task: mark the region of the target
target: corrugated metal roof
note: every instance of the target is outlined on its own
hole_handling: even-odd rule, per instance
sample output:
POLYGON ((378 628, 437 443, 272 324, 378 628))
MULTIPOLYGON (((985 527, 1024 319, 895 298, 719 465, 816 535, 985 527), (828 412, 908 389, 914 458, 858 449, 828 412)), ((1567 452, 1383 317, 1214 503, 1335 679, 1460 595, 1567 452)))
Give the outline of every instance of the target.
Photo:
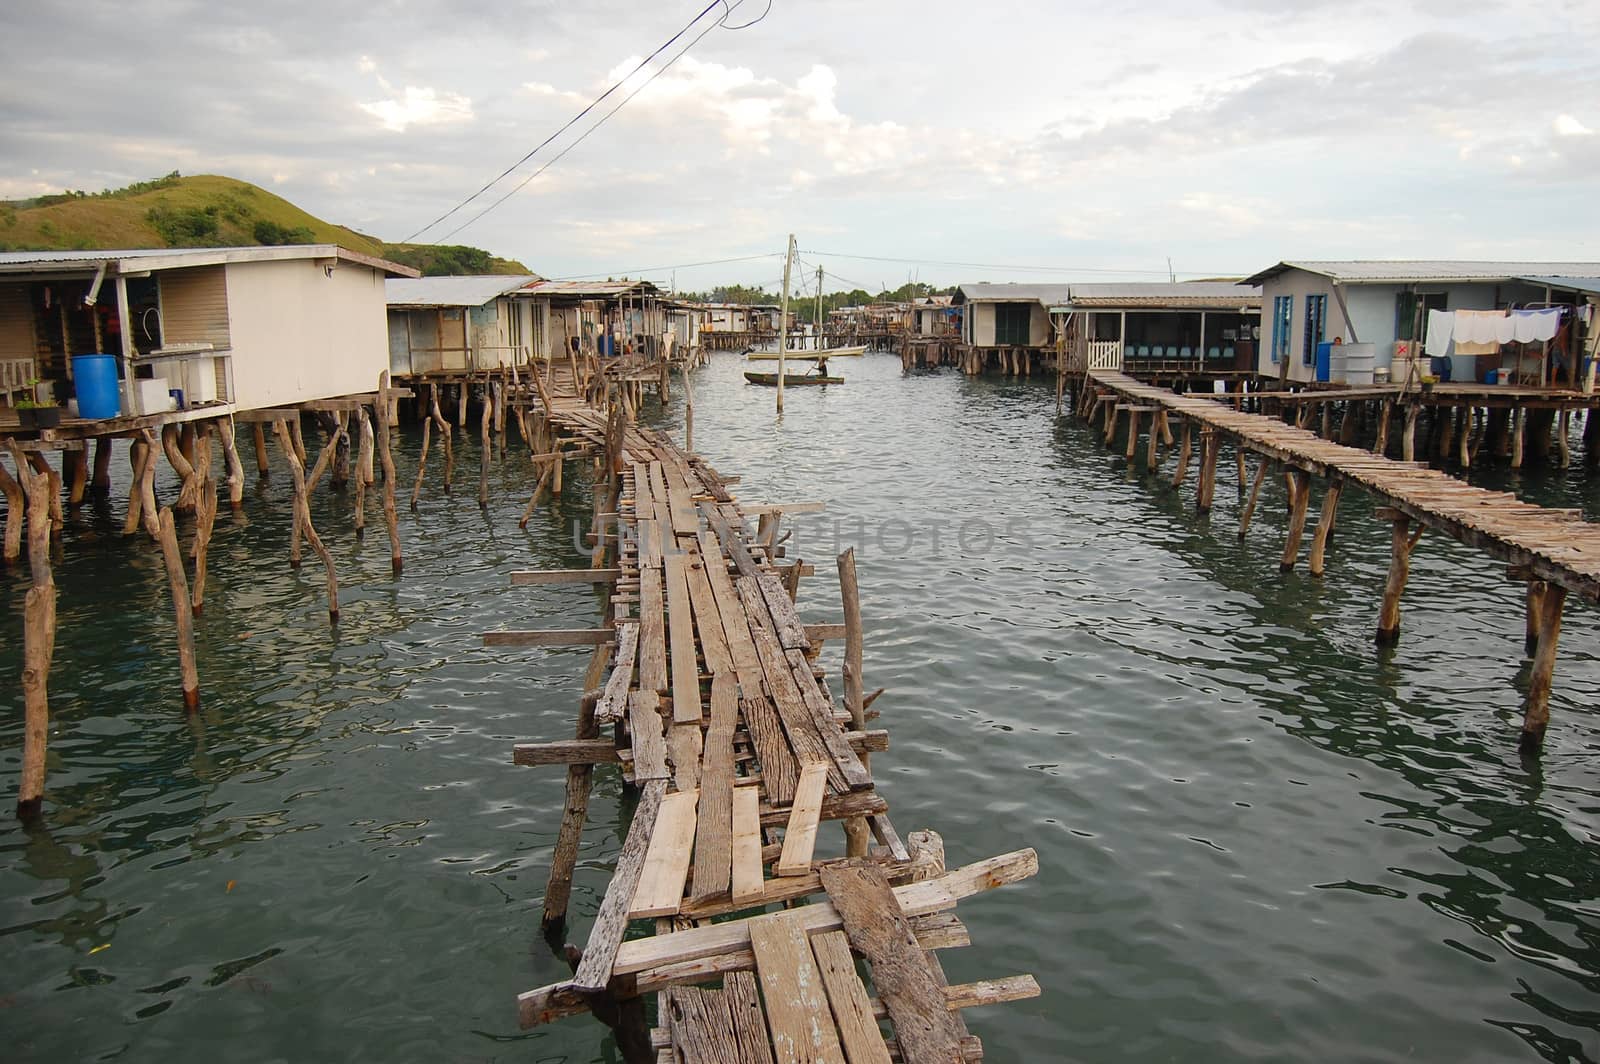
POLYGON ((560 281, 542 280, 529 288, 533 293, 539 295, 565 296, 573 298, 612 298, 632 293, 655 294, 660 290, 651 282, 642 280, 602 281, 560 281))
POLYGON ((482 306, 507 293, 529 286, 540 279, 534 275, 471 275, 392 279, 386 282, 387 305, 394 307, 462 307, 482 306))
POLYGON ((978 283, 959 286, 954 297, 954 303, 987 302, 1024 302, 1035 301, 1046 305, 1066 302, 1070 297, 1070 284, 1038 284, 978 283))
POLYGON ((1600 274, 1600 263, 1562 262, 1431 260, 1319 260, 1315 261, 1283 261, 1247 279, 1244 283, 1258 284, 1290 269, 1299 269, 1329 277, 1342 283, 1387 283, 1396 284, 1518 280, 1533 276, 1592 278, 1600 274))
POLYGON ((1525 282, 1589 294, 1600 294, 1600 276, 1590 276, 1586 277, 1554 275, 1531 275, 1518 278, 1525 282))
POLYGON ((1242 307, 1261 308, 1261 288, 1226 282, 1130 283, 1074 284, 1070 286, 1071 295, 1063 309, 1115 308, 1119 307, 1236 310, 1242 307))
POLYGON ((65 272, 97 268, 101 262, 113 264, 120 273, 192 267, 227 263, 313 259, 334 259, 370 266, 396 277, 416 277, 414 268, 328 244, 203 248, 122 249, 0 252, 0 273, 11 274, 65 272))

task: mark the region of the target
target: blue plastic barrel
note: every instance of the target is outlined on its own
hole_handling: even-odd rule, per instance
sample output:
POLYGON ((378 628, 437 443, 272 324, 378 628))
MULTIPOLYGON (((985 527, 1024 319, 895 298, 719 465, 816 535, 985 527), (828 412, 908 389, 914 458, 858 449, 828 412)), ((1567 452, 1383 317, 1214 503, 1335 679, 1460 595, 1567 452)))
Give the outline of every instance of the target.
POLYGON ((73 355, 73 373, 80 417, 86 419, 102 419, 118 417, 121 411, 116 356, 104 353, 73 355))

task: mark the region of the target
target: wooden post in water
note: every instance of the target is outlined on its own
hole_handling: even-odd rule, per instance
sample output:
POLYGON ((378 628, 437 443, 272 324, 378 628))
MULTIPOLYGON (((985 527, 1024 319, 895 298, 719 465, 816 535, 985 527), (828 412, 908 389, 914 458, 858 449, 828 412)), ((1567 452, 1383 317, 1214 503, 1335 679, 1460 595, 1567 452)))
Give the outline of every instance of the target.
POLYGON ((491 386, 485 384, 480 421, 480 471, 478 501, 480 509, 487 510, 489 493, 488 483, 489 467, 492 455, 491 424, 495 405, 491 393, 491 386))
POLYGON ((258 478, 264 480, 269 478, 270 470, 263 425, 259 422, 254 422, 252 426, 252 436, 258 472, 258 478))
POLYGON ((790 233, 788 240, 783 278, 783 290, 781 294, 778 368, 776 398, 776 410, 780 415, 783 411, 784 381, 788 332, 788 306, 790 287, 791 268, 795 252, 795 237, 790 233))
POLYGON ((384 482, 383 503, 386 524, 391 546, 392 573, 399 575, 403 569, 402 549, 399 535, 395 496, 396 473, 391 451, 389 377, 388 370, 380 372, 377 401, 374 406, 374 418, 376 422, 378 455, 382 465, 384 482))
POLYGON ((1527 657, 1533 657, 1537 649, 1543 610, 1543 600, 1547 585, 1545 581, 1533 579, 1527 581, 1525 600, 1525 637, 1524 652, 1527 657))
POLYGON ((1545 586, 1541 595, 1538 637, 1530 673, 1525 713, 1519 747, 1523 753, 1534 754, 1541 750, 1549 719, 1549 699, 1567 589, 1560 584, 1542 582, 1545 586))
POLYGON ((1177 466, 1172 481, 1172 486, 1175 490, 1180 487, 1187 474, 1187 470, 1192 452, 1192 435, 1193 421, 1185 418, 1183 426, 1183 434, 1177 466))
POLYGON ((1410 518, 1403 512, 1390 507, 1381 507, 1374 511, 1379 520, 1391 521, 1391 561, 1383 596, 1375 640, 1379 646, 1390 646, 1398 642, 1400 629, 1400 600, 1408 580, 1410 557, 1425 527, 1419 524, 1414 533, 1410 529, 1410 518))
POLYGON ((440 410, 437 385, 430 385, 430 409, 433 420, 439 431, 445 460, 444 477, 444 491, 447 495, 451 493, 453 474, 453 456, 452 429, 440 410))
MULTIPOLYGON (((593 767, 591 762, 569 764, 567 776, 565 801, 545 894, 541 924, 543 934, 553 941, 558 941, 565 922, 583 824, 586 818, 593 767)), ((595 709, 600 696, 605 664, 611 652, 611 643, 595 646, 585 679, 585 690, 580 703, 576 732, 577 740, 599 739, 600 731, 595 721, 595 709)))
MULTIPOLYGON (((843 675, 845 701, 855 732, 865 731, 864 687, 862 674, 863 636, 858 584, 853 546, 837 556, 846 635, 843 675)), ((868 850, 869 828, 863 817, 846 820, 845 829, 848 857, 865 856, 868 850)), ((870 770, 869 754, 863 752, 860 756, 864 769, 870 770)), ((800 565, 798 558, 795 564, 797 573, 800 565)))
POLYGON ((1567 469, 1571 466, 1570 431, 1571 410, 1562 409, 1559 414, 1557 433, 1558 455, 1558 466, 1562 469, 1567 469))
POLYGON ((1331 479, 1325 491, 1322 508, 1318 524, 1315 530, 1309 561, 1309 573, 1314 577, 1321 577, 1325 570, 1326 547, 1333 530, 1338 505, 1344 482, 1342 476, 1331 479))
MULTIPOLYGON (((49 557, 51 529, 48 478, 30 471, 14 438, 10 444, 27 504, 28 546, 32 583, 24 598, 24 666, 21 678, 24 707, 23 761, 16 813, 22 819, 35 819, 41 811, 45 778, 49 720, 48 681, 55 641, 57 592, 49 557)), ((12 502, 12 515, 20 515, 22 509, 12 502)))
MULTIPOLYGON (((26 501, 24 490, 18 480, 14 478, 0 461, 0 490, 7 500, 7 517, 4 535, 3 560, 6 565, 11 565, 20 559, 26 501)), ((19 462, 19 476, 26 482, 26 473, 19 462)))
MULTIPOLYGON (((1127 410, 1128 416, 1127 441, 1125 459, 1130 463, 1134 460, 1137 450, 1137 446, 1141 416, 1141 410, 1136 406, 1130 405, 1127 410)), ((1152 433, 1152 442, 1156 439, 1152 433)))
POLYGON ((68 474, 68 503, 75 508, 81 504, 87 492, 88 480, 88 453, 86 448, 68 451, 63 453, 63 464, 68 474))
POLYGON ((90 489, 92 495, 103 498, 109 498, 111 491, 110 468, 113 452, 111 439, 106 437, 98 437, 95 441, 94 469, 90 489))
POLYGON ((1220 447, 1220 437, 1216 430, 1208 426, 1201 429, 1201 465, 1199 469, 1196 500, 1196 510, 1201 513, 1209 512, 1213 504, 1217 464, 1220 447))
POLYGON ((243 485, 244 477, 242 465, 238 455, 233 421, 231 417, 217 419, 218 433, 222 443, 225 463, 228 470, 228 483, 230 508, 235 511, 242 508, 243 485))
POLYGON ((338 587, 332 556, 316 532, 311 518, 304 470, 294 449, 285 422, 280 419, 275 426, 294 480, 294 501, 297 527, 303 531, 307 541, 325 565, 330 623, 337 623, 339 616, 338 587))
POLYGON ((693 453, 694 401, 688 363, 686 360, 681 366, 682 377, 685 394, 685 451, 693 453))
POLYGON ((1418 403, 1412 402, 1406 404, 1404 412, 1404 422, 1402 438, 1402 459, 1407 462, 1415 461, 1415 445, 1416 427, 1422 406, 1418 403))
POLYGON ((195 567, 195 574, 191 605, 193 615, 198 618, 203 612, 204 591, 207 577, 208 550, 218 507, 217 491, 212 470, 211 436, 209 426, 202 426, 196 444, 196 466, 199 484, 196 502, 196 528, 192 551, 195 567))
POLYGON ((199 709, 200 697, 193 628, 193 609, 186 578, 186 574, 176 534, 172 507, 162 508, 158 520, 157 538, 160 545, 174 607, 183 699, 186 710, 192 713, 199 709))
POLYGON ((1238 536, 1241 541, 1245 538, 1255 509, 1258 503, 1259 497, 1270 462, 1264 454, 1260 460, 1250 488, 1249 495, 1241 514, 1240 525, 1238 536))
POLYGON ((1290 492, 1290 517, 1285 546, 1280 562, 1280 572, 1288 573, 1294 568, 1306 524, 1310 489, 1309 474, 1302 470, 1295 469, 1288 472, 1286 477, 1290 492))

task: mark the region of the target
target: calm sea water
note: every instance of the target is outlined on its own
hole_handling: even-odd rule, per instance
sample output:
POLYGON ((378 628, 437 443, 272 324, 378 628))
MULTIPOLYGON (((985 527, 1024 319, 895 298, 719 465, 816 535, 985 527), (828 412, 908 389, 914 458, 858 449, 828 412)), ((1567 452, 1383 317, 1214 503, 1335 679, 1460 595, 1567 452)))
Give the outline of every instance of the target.
MULTIPOLYGON (((770 390, 744 386, 736 358, 722 354, 696 375, 696 445, 754 501, 826 498, 829 512, 799 518, 791 548, 819 568, 801 587, 802 614, 817 621, 839 617, 833 554, 857 546, 867 629, 866 677, 893 744, 873 765, 901 833, 929 826, 944 834, 951 866, 1027 845, 1040 852, 1039 877, 962 904, 975 945, 943 955, 952 981, 1032 971, 1045 989, 1040 1000, 967 1013, 993 1060, 1196 1061, 1600 1060, 1600 661, 1595 610, 1574 603, 1566 620, 1545 758, 1528 763, 1514 749, 1525 671, 1519 588, 1476 551, 1427 537, 1415 557, 1399 648, 1380 654, 1371 643, 1389 536, 1359 492, 1344 499, 1326 578, 1280 574, 1282 485, 1270 483, 1248 541, 1239 543, 1229 456, 1210 518, 1195 517, 1191 498, 1130 470, 1074 419, 1055 420, 1049 383, 901 373, 896 359, 876 355, 841 366, 847 387, 790 390, 781 421, 770 390)), ((476 506, 477 444, 460 443, 455 496, 433 490, 402 520, 407 572, 391 580, 381 522, 356 541, 347 496, 321 495, 314 515, 339 560, 345 616, 330 633, 318 566, 287 567, 287 475, 248 489, 243 521, 219 520, 198 643, 205 707, 183 717, 160 557, 142 537, 123 540, 117 511, 87 509, 73 520, 57 575, 62 592, 45 828, 0 819, 0 1030, 7 1060, 615 1060, 603 1027, 584 1019, 519 1033, 513 996, 567 973, 537 938, 537 916, 562 802, 562 773, 510 765, 512 742, 570 736, 586 650, 483 650, 478 633, 498 627, 580 627, 598 615, 592 589, 507 587, 511 568, 581 566, 570 523, 588 516, 586 482, 520 532, 515 522, 532 484, 525 461, 496 459, 490 512, 476 506)), ((601 769, 577 878, 571 938, 583 941, 627 822, 616 773, 601 769)), ((1600 487, 1581 472, 1477 475, 1600 519, 1600 487)), ((13 788, 21 754, 21 693, 0 683, 0 779, 13 788)), ((6 572, 0 675, 19 675, 22 573, 6 572)), ((681 435, 681 390, 650 418, 681 435)), ((409 485, 419 438, 409 432, 398 464, 409 485)))

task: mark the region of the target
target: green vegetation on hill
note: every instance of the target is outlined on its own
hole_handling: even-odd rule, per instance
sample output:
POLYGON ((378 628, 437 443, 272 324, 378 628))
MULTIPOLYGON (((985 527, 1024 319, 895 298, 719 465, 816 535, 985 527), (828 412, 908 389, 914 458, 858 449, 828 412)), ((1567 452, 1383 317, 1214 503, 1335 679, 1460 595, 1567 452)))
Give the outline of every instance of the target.
POLYGON ((182 176, 175 171, 163 177, 97 193, 71 191, 23 200, 0 202, 0 250, 80 250, 165 247, 203 247, 331 243, 353 251, 411 265, 428 274, 493 273, 528 273, 524 266, 471 247, 387 244, 377 238, 317 218, 286 200, 250 183, 218 175, 182 176))

